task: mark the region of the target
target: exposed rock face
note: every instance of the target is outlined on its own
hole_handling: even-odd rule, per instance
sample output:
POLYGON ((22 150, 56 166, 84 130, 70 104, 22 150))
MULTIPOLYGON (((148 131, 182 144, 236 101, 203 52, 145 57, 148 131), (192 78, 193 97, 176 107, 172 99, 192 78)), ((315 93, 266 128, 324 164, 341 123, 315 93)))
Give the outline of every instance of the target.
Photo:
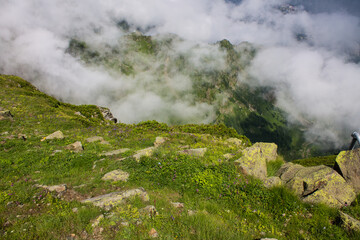
POLYGON ((126 148, 115 150, 101 154, 103 156, 108 156, 117 155, 123 153, 124 153, 130 150, 131 149, 126 148))
POLYGON ((350 230, 359 231, 360 231, 360 221, 340 211, 340 217, 343 223, 344 227, 350 230))
POLYGON ((88 199, 82 201, 82 203, 91 203, 96 206, 104 208, 108 210, 109 210, 113 207, 122 203, 127 199, 133 197, 138 196, 144 201, 149 201, 149 197, 146 191, 142 188, 136 188, 138 189, 133 189, 125 191, 115 192, 95 197, 88 199))
POLYGON ((115 170, 105 174, 102 178, 102 180, 107 181, 107 180, 114 181, 127 181, 129 177, 129 173, 125 172, 121 170, 115 170))
POLYGON ((70 150, 76 152, 80 152, 84 150, 84 149, 80 141, 78 141, 72 144, 67 145, 65 148, 66 150, 70 150))
POLYGON ((155 147, 148 147, 150 148, 143 149, 136 152, 133 156, 136 160, 136 161, 140 161, 140 158, 144 156, 150 156, 152 155, 154 150, 155 150, 155 147))
POLYGON ((334 169, 339 172, 350 185, 355 189, 356 193, 360 193, 360 149, 354 149, 356 150, 344 151, 340 152, 337 157, 334 169))
POLYGON ((285 163, 279 170, 276 175, 279 176, 282 181, 287 187, 291 189, 306 202, 315 203, 323 203, 333 207, 340 207, 350 203, 355 199, 356 195, 354 190, 336 171, 329 167, 323 165, 312 167, 304 167, 300 165, 289 163, 285 163))
POLYGON ((191 156, 202 157, 204 156, 207 150, 207 148, 199 148, 195 149, 186 149, 179 152, 179 153, 186 154, 191 156))
POLYGON ((64 136, 62 132, 61 131, 57 131, 49 135, 42 139, 42 141, 47 140, 60 139, 64 139, 64 136))
POLYGON ((117 120, 110 111, 110 109, 103 107, 98 107, 103 116, 105 120, 109 120, 115 122, 113 123, 117 123, 117 120))

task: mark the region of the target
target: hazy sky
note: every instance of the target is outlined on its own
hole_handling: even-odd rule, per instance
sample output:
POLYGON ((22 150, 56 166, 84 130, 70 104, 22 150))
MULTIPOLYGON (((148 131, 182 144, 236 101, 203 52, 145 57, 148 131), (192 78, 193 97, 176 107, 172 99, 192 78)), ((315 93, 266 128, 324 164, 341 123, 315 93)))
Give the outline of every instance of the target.
MULTIPOLYGON (((125 20, 152 35, 166 33, 176 34, 190 42, 204 44, 216 42, 225 38, 236 44, 246 41, 253 43, 260 49, 249 70, 257 84, 275 86, 278 99, 278 106, 289 112, 291 120, 311 119, 314 123, 309 133, 310 137, 322 137, 336 142, 343 141, 342 135, 349 136, 352 131, 360 128, 360 113, 357 109, 358 95, 360 91, 360 66, 356 62, 360 57, 360 30, 359 1, 351 0, 244 0, 240 1, 210 0, 103 0, 0 0, 0 73, 19 75, 31 81, 40 88, 61 99, 78 103, 90 103, 108 106, 112 108, 120 120, 131 122, 152 118, 162 112, 170 111, 172 107, 160 96, 143 88, 132 85, 130 79, 115 77, 103 70, 86 67, 77 59, 65 53, 70 39, 75 37, 93 44, 101 43, 114 44, 123 33, 115 26, 118 21, 125 20), (128 89, 135 93, 120 102, 111 102, 104 92, 115 89, 128 89), (296 7, 290 11, 279 10, 291 2, 296 7), (147 114, 141 114, 148 108, 147 114), (128 118, 123 116, 136 116, 128 118)), ((174 103, 178 108, 171 114, 180 115, 185 109, 188 114, 206 118, 205 122, 211 121, 211 105, 192 106, 188 100, 174 103)), ((180 76, 178 81, 188 81, 180 76)), ((206 47, 200 53, 206 55, 206 47)))

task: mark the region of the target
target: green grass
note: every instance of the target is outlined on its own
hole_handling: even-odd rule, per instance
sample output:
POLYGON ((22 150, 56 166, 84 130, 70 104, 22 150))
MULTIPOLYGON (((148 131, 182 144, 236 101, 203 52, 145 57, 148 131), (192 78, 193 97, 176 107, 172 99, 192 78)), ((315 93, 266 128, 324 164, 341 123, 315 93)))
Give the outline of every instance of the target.
MULTIPOLYGON (((241 157, 241 150, 251 144, 247 138, 238 134, 235 130, 221 125, 192 125, 170 126, 152 120, 135 125, 117 124, 105 121, 95 106, 76 106, 59 102, 53 98, 39 92, 27 82, 17 77, 0 75, 0 106, 11 111, 14 116, 12 120, 0 120, 0 239, 66 239, 74 236, 79 239, 95 239, 101 237, 105 239, 149 239, 149 233, 152 228, 156 229, 160 239, 257 239, 267 237, 273 237, 279 239, 359 239, 358 233, 348 231, 342 227, 338 220, 338 210, 324 206, 304 204, 300 199, 283 187, 265 188, 259 180, 239 174, 232 162, 241 157), (106 210, 87 204, 82 204, 77 200, 89 197, 143 186, 150 196, 150 202, 144 202, 137 198, 128 199, 125 203, 110 210, 106 210), (155 150, 152 156, 142 158, 137 162, 131 157, 136 151, 152 146, 157 136, 168 138, 166 142, 155 150), (106 182, 101 179, 104 174, 117 169, 121 169, 131 174, 128 182, 106 182), (49 185, 66 184, 68 189, 64 196, 35 186, 36 184, 49 185), (208 148, 203 157, 191 156, 178 152, 190 148, 208 148), (40 141, 43 137, 60 129, 66 137, 61 140, 52 140, 40 141), (81 141, 84 147, 84 151, 76 153, 63 148, 76 141, 81 141), (100 153, 128 147, 130 151, 114 156, 103 157, 100 153), (234 137, 241 139, 245 143, 243 147, 227 144, 223 140, 234 137), (88 143, 84 140, 92 136, 100 136, 111 144, 105 145, 98 142, 88 143), (142 209, 148 205, 154 205, 158 214, 144 213, 142 209), (100 215, 105 216, 98 226, 92 226, 93 221, 100 215), (170 202, 184 202, 184 208, 174 208, 170 202), (81 112, 86 118, 75 115, 77 111, 81 112), (19 134, 26 134, 26 140, 18 137, 19 134), (224 154, 231 154, 232 158, 226 158, 224 154)), ((359 219, 359 197, 354 203, 342 210, 359 219)), ((276 161, 268 164, 268 171, 270 176, 274 174, 284 161, 280 158, 276 161)))

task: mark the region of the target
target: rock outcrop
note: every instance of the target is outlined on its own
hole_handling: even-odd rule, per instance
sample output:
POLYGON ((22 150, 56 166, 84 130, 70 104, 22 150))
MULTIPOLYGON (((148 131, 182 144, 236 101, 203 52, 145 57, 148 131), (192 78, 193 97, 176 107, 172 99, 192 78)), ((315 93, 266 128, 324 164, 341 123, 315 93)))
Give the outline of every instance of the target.
POLYGON ((356 193, 360 193, 360 149, 354 149, 356 150, 343 151, 338 154, 334 168, 335 170, 339 172, 340 176, 341 174, 345 180, 355 189, 356 193))
POLYGON ((354 189, 343 179, 341 175, 331 168, 323 165, 312 167, 304 167, 300 165, 290 163, 286 163, 280 168, 276 174, 281 179, 283 184, 292 190, 306 202, 313 203, 323 203, 332 207, 336 207, 338 208, 350 203, 355 199, 356 195, 354 189))
POLYGON ((136 161, 140 161, 141 157, 146 156, 151 156, 153 153, 155 149, 155 147, 150 147, 145 149, 139 150, 132 156, 134 157, 136 161))
POLYGON ((103 107, 98 107, 105 120, 107 120, 111 121, 115 123, 117 123, 117 118, 114 117, 110 110, 110 109, 103 107))

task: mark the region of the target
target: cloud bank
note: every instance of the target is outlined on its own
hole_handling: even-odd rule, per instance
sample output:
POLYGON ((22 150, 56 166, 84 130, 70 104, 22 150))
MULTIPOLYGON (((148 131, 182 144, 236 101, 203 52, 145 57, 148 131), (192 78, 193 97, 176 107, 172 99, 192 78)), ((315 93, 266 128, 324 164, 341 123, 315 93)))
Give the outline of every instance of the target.
MULTIPOLYGON (((187 95, 185 99, 170 101, 171 94, 163 95, 155 86, 156 78, 141 76, 134 78, 128 76, 114 75, 103 69, 86 66, 77 58, 66 53, 70 39, 77 38, 95 46, 106 45, 112 46, 119 45, 118 39, 124 34, 116 25, 125 19, 133 30, 139 29, 146 34, 155 36, 159 34, 175 34, 187 40, 175 48, 179 51, 191 52, 194 63, 201 67, 201 59, 210 53, 214 53, 219 61, 212 64, 211 67, 222 66, 223 56, 207 44, 227 39, 236 44, 246 41, 256 45, 259 49, 251 66, 248 70, 253 84, 271 86, 276 89, 278 106, 289 113, 289 117, 293 122, 307 120, 310 130, 308 136, 313 139, 340 144, 351 132, 360 128, 360 113, 357 109, 360 69, 358 62, 360 58, 360 29, 359 4, 352 0, 342 1, 329 0, 325 1, 289 0, 196 0, 107 0, 103 1, 89 0, 0 0, 0 73, 19 75, 31 81, 41 89, 65 101, 77 103, 91 103, 110 107, 122 122, 135 122, 148 119, 167 121, 172 118, 183 117, 183 121, 210 122, 214 119, 213 107, 205 103, 197 104, 191 96, 185 93, 193 88, 187 77, 180 74, 170 73, 170 79, 167 83, 178 92, 187 95), (107 91, 118 95, 118 100, 106 95, 107 91)), ((146 64, 157 65, 155 60, 146 64)))

